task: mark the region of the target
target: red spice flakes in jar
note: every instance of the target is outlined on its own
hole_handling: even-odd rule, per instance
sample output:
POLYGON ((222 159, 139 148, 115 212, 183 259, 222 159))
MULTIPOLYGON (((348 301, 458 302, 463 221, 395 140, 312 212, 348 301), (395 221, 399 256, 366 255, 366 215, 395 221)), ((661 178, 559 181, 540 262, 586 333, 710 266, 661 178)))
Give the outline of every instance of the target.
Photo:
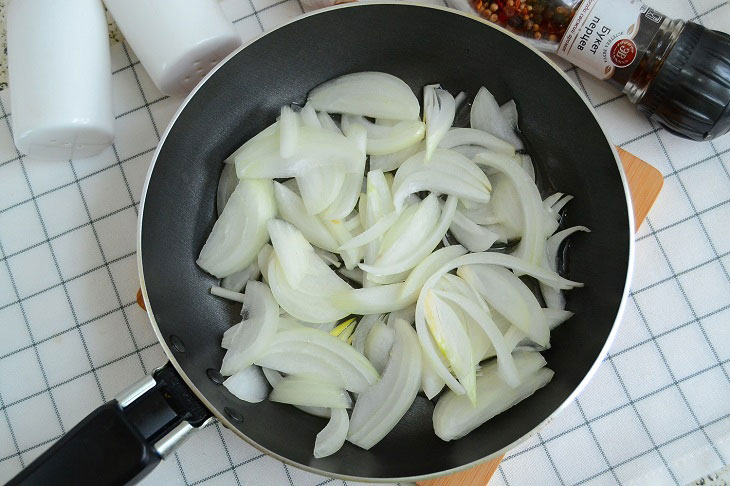
POLYGON ((562 37, 574 15, 580 0, 470 0, 473 6, 481 16, 510 30, 520 35, 533 38, 538 40, 543 39, 555 42, 562 37))

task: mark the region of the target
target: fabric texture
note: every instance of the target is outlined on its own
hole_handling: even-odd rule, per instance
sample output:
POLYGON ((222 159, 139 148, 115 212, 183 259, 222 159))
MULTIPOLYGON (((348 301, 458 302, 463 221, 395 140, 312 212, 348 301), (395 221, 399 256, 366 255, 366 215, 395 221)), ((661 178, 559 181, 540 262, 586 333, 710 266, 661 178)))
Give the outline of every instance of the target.
MULTIPOLYGON (((635 276, 624 319, 610 353, 585 391, 536 436, 508 453, 490 485, 657 485, 686 483, 730 463, 730 137, 697 144, 674 137, 639 114, 623 96, 564 62, 557 61, 590 100, 615 143, 656 166, 665 177, 664 188, 654 209, 637 234, 635 276)), ((129 48, 122 43, 112 49, 116 141, 113 147, 92 159, 64 162, 41 162, 20 156, 13 145, 10 127, 12 117, 7 91, 0 93, 0 483, 13 476, 92 410, 166 361, 145 314, 134 301, 138 286, 135 246, 136 225, 143 182, 156 144, 181 100, 160 95, 129 48)), ((301 486, 355 484, 313 475, 268 458, 215 422, 194 436, 141 483, 147 485, 247 484, 301 486)), ((222 7, 246 41, 304 12, 298 0, 222 0, 222 7)), ((716 29, 730 28, 730 2, 714 0, 668 0, 654 6, 671 17, 690 19, 716 29)))

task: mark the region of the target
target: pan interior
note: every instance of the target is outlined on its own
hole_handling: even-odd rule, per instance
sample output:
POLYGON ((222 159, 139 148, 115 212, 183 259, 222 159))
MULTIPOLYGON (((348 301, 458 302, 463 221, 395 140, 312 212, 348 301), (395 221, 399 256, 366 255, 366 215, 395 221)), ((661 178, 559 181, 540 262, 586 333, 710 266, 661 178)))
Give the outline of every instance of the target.
POLYGON ((168 346, 173 335, 184 343, 184 352, 173 351, 174 357, 205 398, 224 416, 227 409, 236 411, 244 420, 230 423, 251 440, 290 461, 335 475, 376 479, 421 476, 459 467, 494 453, 522 437, 553 413, 579 385, 599 355, 616 320, 628 271, 630 234, 627 205, 620 174, 608 141, 588 107, 560 73, 524 45, 492 27, 458 14, 423 6, 384 4, 334 9, 304 18, 261 37, 229 60, 192 97, 171 128, 159 152, 147 190, 142 227, 141 245, 145 284, 156 323, 168 346), (459 441, 443 442, 432 433, 432 404, 421 396, 393 432, 369 452, 347 443, 335 456, 314 460, 312 453, 315 435, 327 423, 289 406, 264 401, 255 405, 239 401, 208 377, 206 370, 219 368, 223 355, 220 345, 221 333, 238 319, 238 307, 209 295, 208 288, 218 281, 201 271, 194 262, 215 220, 215 194, 223 159, 252 136, 273 122, 283 104, 304 101, 309 89, 338 75, 360 71, 384 71, 403 78, 420 96, 422 85, 439 82, 453 93, 465 90, 471 97, 485 84, 501 103, 513 98, 517 101, 521 128, 532 153, 542 189, 556 188, 576 197, 568 206, 564 224, 589 226, 594 232, 573 238, 565 271, 568 277, 587 285, 568 294, 568 308, 577 315, 553 333, 552 348, 544 354, 555 375, 552 382, 529 399, 497 417, 459 441))

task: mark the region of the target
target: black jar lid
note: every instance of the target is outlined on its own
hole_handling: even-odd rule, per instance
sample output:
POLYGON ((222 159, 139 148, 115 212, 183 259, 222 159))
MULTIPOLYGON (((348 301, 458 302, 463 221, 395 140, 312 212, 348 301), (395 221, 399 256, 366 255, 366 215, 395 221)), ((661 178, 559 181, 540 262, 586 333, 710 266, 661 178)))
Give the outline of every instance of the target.
POLYGON ((690 21, 684 27, 676 43, 643 97, 639 102, 639 109, 654 119, 671 133, 697 141, 707 141, 730 132, 730 34, 711 30, 690 21))

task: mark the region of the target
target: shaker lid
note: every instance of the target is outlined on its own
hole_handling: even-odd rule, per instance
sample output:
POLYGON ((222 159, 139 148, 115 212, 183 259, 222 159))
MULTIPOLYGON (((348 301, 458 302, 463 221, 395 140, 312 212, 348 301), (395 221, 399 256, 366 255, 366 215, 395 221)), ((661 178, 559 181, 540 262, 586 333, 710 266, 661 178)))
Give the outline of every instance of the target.
POLYGON ((683 137, 698 141, 710 140, 730 132, 730 35, 722 32, 710 30, 693 22, 687 22, 676 43, 639 104, 639 109, 649 115, 670 132, 683 137))

